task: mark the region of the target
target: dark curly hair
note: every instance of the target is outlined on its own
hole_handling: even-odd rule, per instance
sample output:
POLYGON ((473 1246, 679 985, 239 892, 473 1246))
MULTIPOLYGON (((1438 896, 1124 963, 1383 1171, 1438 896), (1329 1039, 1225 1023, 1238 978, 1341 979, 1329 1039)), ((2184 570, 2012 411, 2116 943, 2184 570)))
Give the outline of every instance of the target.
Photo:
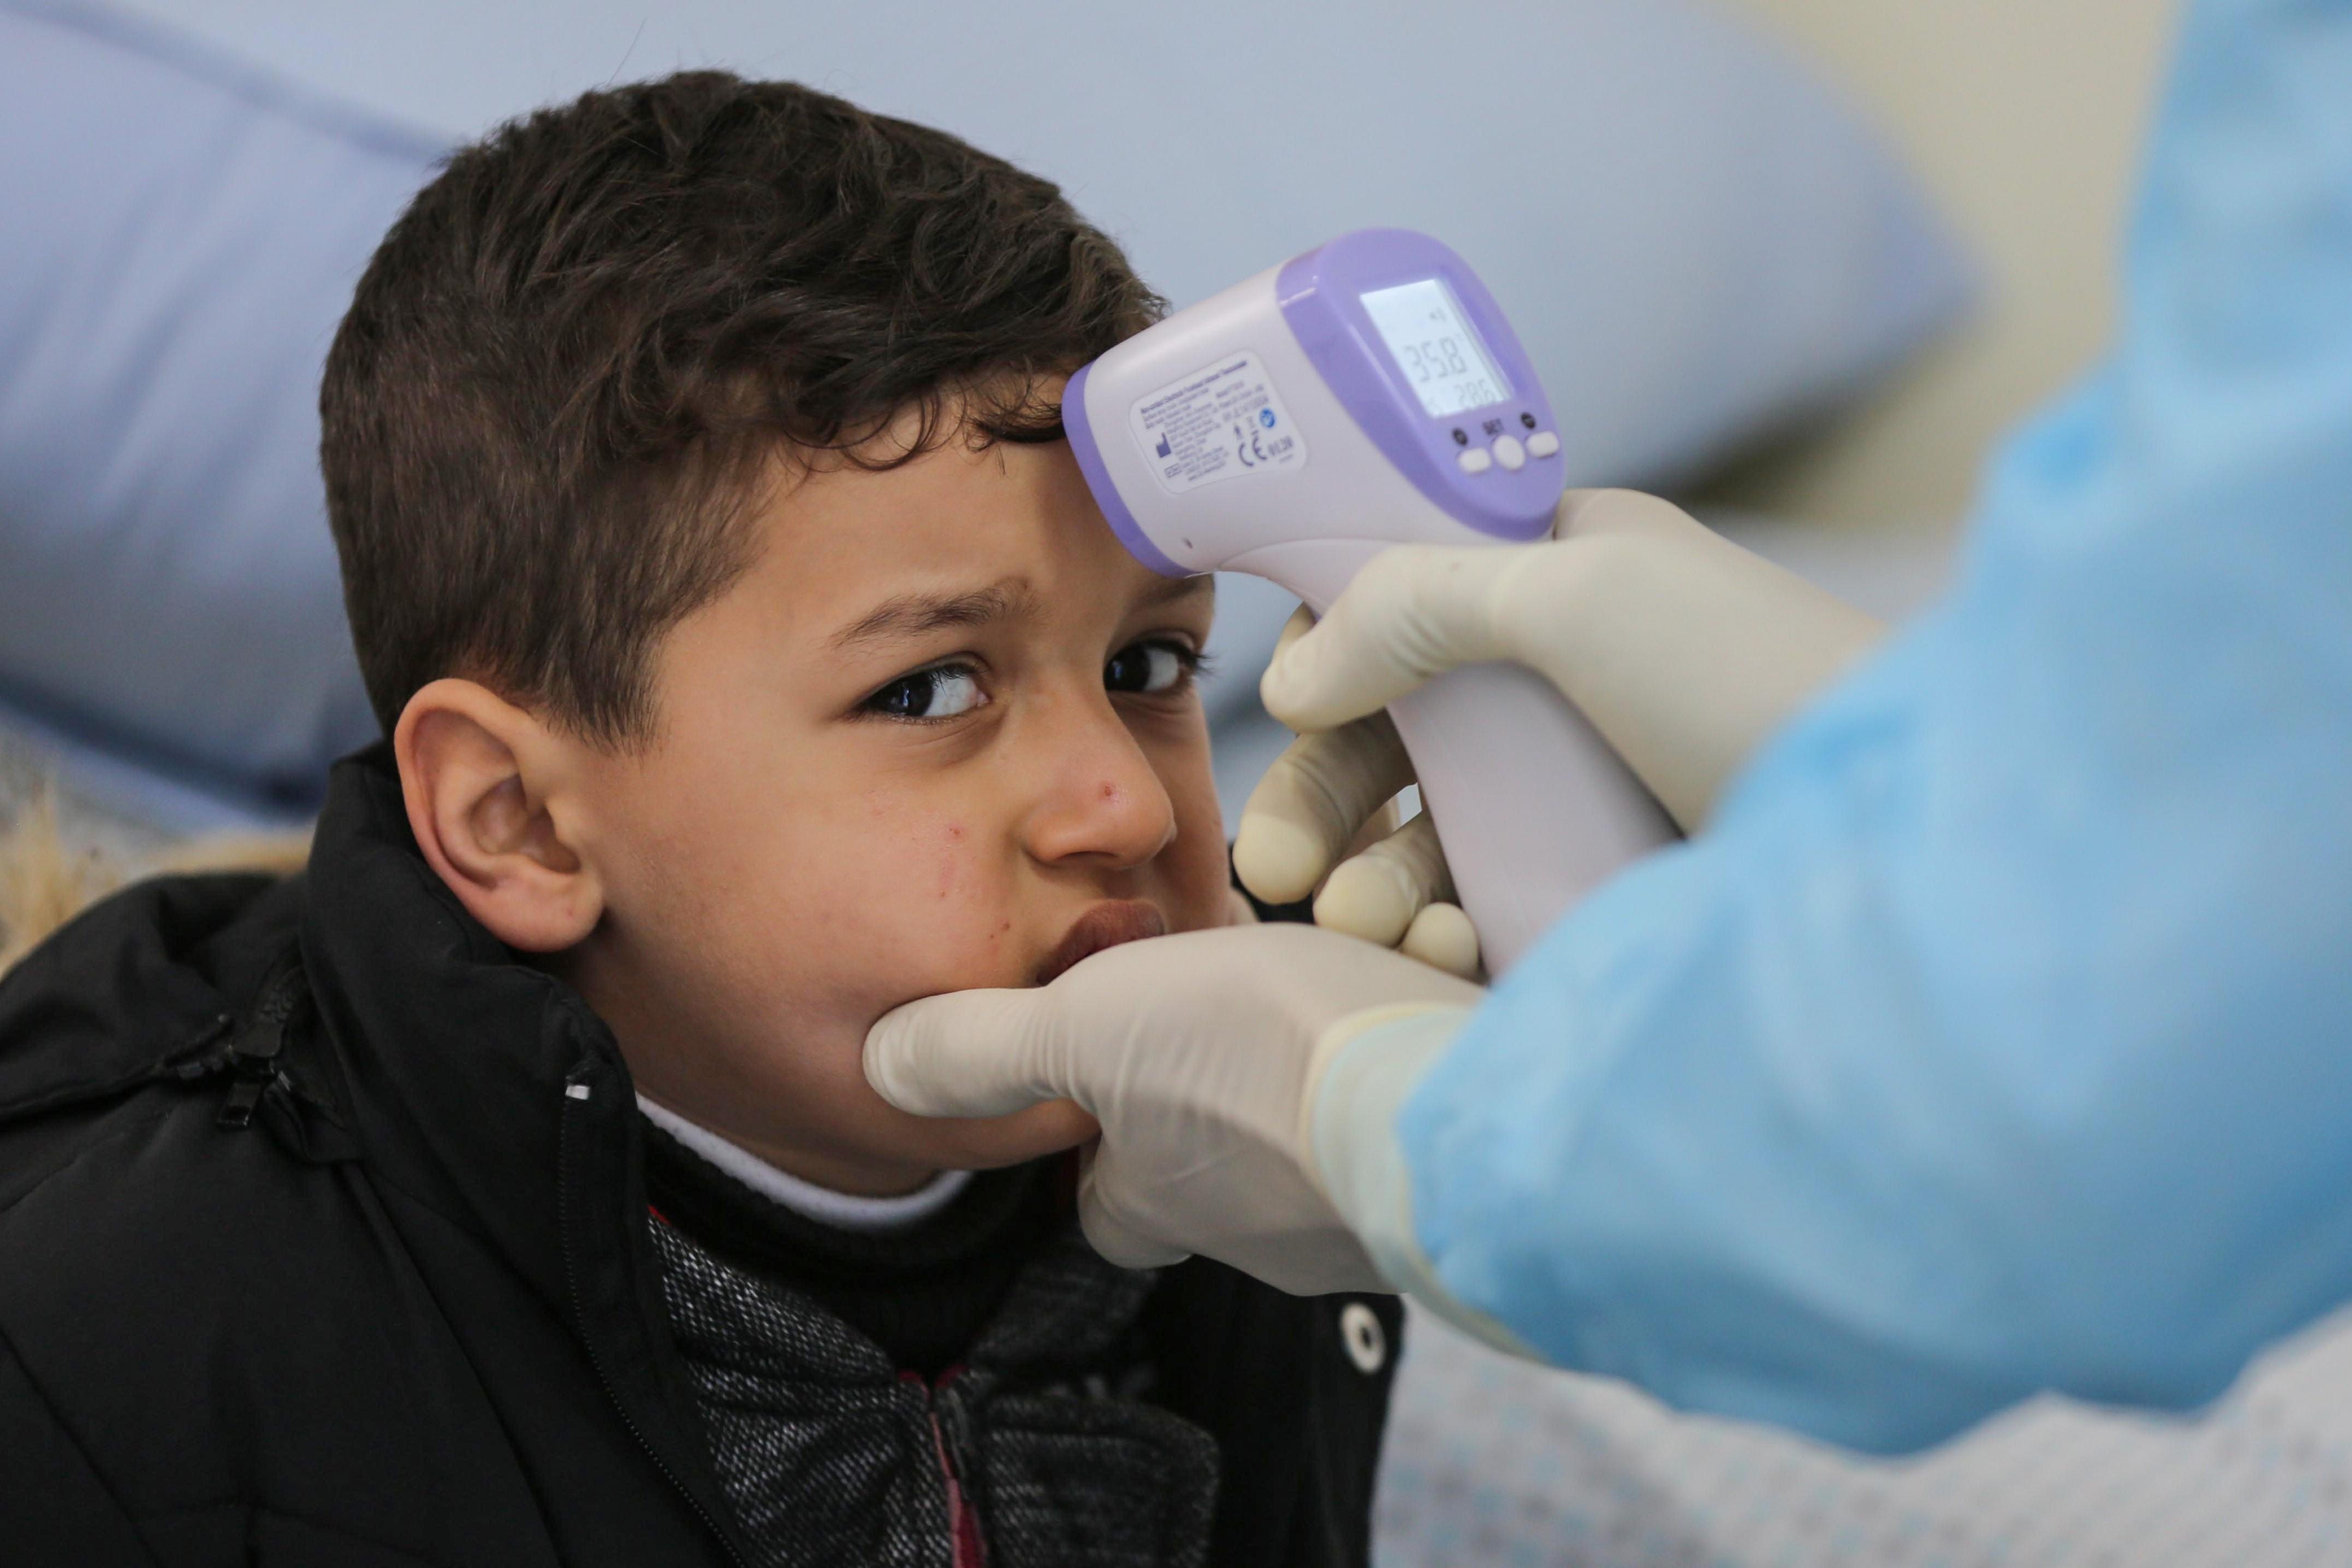
POLYGON ((1060 410, 1034 390, 1147 326, 1165 309, 1108 238, 1081 220, 1055 187, 941 132, 878 115, 801 86, 699 70, 593 93, 518 120, 454 155, 389 233, 367 268, 329 354, 321 392, 322 464, 353 635, 373 705, 387 733, 415 690, 443 674, 466 674, 604 746, 630 747, 652 736, 651 656, 662 634, 734 580, 753 555, 746 501, 772 455, 833 452, 877 466, 859 448, 911 409, 920 414, 909 456, 948 440, 1056 440, 1060 410))

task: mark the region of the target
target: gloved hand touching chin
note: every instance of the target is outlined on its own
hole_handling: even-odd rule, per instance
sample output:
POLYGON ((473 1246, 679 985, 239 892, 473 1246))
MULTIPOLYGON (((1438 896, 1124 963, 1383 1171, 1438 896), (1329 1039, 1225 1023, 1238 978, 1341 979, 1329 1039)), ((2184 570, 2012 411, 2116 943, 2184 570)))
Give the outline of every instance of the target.
POLYGON ((1513 549, 1402 546, 1377 558, 1346 590, 1319 627, 1303 609, 1293 620, 1260 688, 1268 711, 1302 734, 1261 781, 1244 811, 1234 852, 1236 873, 1258 898, 1281 904, 1315 894, 1316 921, 1465 976, 1477 972, 1477 936, 1456 904, 1433 823, 1425 812, 1350 857, 1374 814, 1413 779, 1410 762, 1382 706, 1445 670, 1465 664, 1516 661, 1546 676, 1580 708, 1686 833, 1702 826, 1717 794, 1760 739, 1884 634, 1881 624, 1803 580, 1718 536, 1668 502, 1630 490, 1580 490, 1562 497, 1551 542, 1513 549))
POLYGON ((1354 938, 1296 925, 1226 926, 1129 944, 1093 955, 1042 988, 960 992, 908 1003, 880 1019, 866 1038, 866 1074, 883 1097, 916 1114, 988 1117, 1066 1096, 1098 1119, 1104 1134, 1081 1179, 1080 1207, 1085 1234, 1106 1259, 1130 1267, 1156 1266, 1203 1252, 1296 1294, 1391 1289, 1332 1199, 1314 1150, 1313 1106, 1332 1062, 1369 1037, 1407 1029, 1447 1040, 1482 995, 1475 986, 1354 938))

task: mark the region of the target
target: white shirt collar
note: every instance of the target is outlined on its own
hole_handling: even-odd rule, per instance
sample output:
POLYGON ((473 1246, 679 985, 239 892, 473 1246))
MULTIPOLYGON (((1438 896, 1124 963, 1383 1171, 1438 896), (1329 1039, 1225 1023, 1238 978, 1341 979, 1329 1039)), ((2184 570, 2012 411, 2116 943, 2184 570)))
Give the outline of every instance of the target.
POLYGON ((771 1201, 818 1223, 857 1233, 884 1233, 908 1228, 941 1210, 962 1191, 973 1173, 961 1170, 943 1170, 920 1187, 904 1195, 882 1197, 842 1194, 790 1174, 640 1094, 636 1103, 648 1119, 684 1146, 771 1201))

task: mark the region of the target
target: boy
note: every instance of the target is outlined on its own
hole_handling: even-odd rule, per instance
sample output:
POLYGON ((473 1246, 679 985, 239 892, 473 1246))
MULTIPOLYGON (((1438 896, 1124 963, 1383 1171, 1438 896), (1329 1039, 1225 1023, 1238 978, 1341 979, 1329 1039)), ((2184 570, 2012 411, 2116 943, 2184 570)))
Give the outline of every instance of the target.
POLYGON ((0 988, 0 1506, 14 1562, 424 1563, 1257 1563, 1360 1562, 1397 1320, 1391 1303, 1290 1299, 1201 1261, 1151 1276, 1105 1265, 1076 1236, 1063 1184, 1091 1124, 1066 1103, 969 1124, 908 1119, 870 1092, 858 1063, 866 1027, 898 1003, 942 989, 1040 982, 1106 946, 1228 918, 1223 850, 1192 675, 1212 612, 1206 582, 1167 582, 1132 563, 1100 523, 1057 430, 1061 379, 1151 318, 1158 302, 1051 187, 951 140, 794 87, 697 72, 536 114, 456 157, 385 239, 328 360, 322 455, 357 648, 389 742, 339 767, 306 876, 151 882, 103 904, 32 955, 0 988))

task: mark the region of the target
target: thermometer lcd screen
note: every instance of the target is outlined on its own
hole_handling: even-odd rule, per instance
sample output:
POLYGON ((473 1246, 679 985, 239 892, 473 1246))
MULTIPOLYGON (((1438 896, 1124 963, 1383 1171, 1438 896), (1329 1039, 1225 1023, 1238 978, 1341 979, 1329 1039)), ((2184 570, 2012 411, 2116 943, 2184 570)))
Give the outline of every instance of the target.
POLYGON ((1431 416, 1443 417, 1504 401, 1512 390, 1444 282, 1434 278, 1364 293, 1359 298, 1425 411, 1431 416))

